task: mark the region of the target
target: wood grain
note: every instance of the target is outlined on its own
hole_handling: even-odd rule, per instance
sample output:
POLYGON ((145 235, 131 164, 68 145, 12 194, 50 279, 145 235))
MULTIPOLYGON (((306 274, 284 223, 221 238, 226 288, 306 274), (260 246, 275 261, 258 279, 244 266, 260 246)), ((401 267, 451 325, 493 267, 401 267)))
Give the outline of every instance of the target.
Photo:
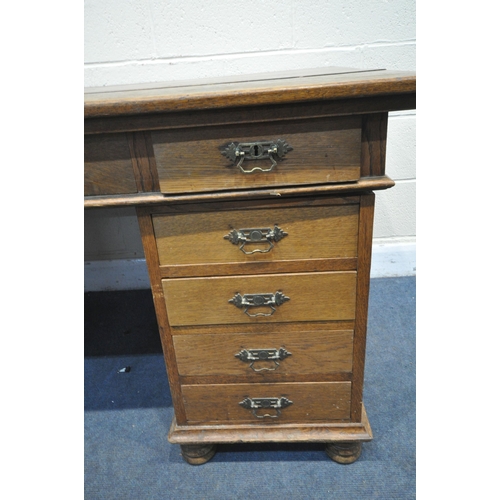
POLYGON ((354 335, 352 396, 351 419, 355 422, 359 422, 362 416, 362 402, 364 378, 367 327, 368 321, 368 305, 370 281, 370 275, 372 244, 373 227, 374 207, 375 195, 371 193, 361 197, 360 220, 358 247, 358 275, 356 299, 356 313, 354 335))
POLYGON ((330 258, 335 259, 356 257, 359 209, 358 205, 306 207, 226 211, 153 216, 153 223, 160 262, 160 266, 186 264, 251 263, 330 258), (243 248, 246 252, 271 250, 265 253, 246 254, 239 248, 242 244, 234 244, 223 238, 233 230, 256 228, 268 228, 272 230, 276 224, 288 235, 271 246, 269 242, 246 243, 243 248))
POLYGON ((385 175, 386 144, 387 136, 388 113, 378 113, 376 114, 368 114, 363 116, 361 157, 361 177, 381 176, 385 175))
MULTIPOLYGON (((151 132, 161 190, 164 193, 207 192, 234 189, 256 188, 266 186, 285 186, 355 181, 360 177, 361 121, 359 117, 340 117, 335 119, 323 119, 239 125, 151 132), (293 149, 269 172, 256 172, 246 175, 233 163, 221 154, 221 148, 233 142, 275 141, 279 139, 285 139, 293 149)), ((268 169, 272 164, 270 159, 245 160, 242 165, 245 170, 257 167, 268 169)))
POLYGON ((137 192, 151 192, 160 191, 159 182, 150 134, 140 131, 127 134, 137 188, 137 192))
MULTIPOLYGON (((229 423, 259 423, 263 421, 269 424, 278 424, 290 422, 300 422, 331 421, 348 419, 350 414, 350 404, 351 382, 324 382, 322 383, 291 383, 269 384, 231 384, 182 386, 182 390, 188 423, 229 423), (251 411, 238 404, 247 397, 252 398, 285 397, 294 402, 292 405, 281 410, 281 415, 277 418, 270 418, 260 419, 254 416, 251 411)), ((276 414, 276 410, 266 410, 258 409, 257 414, 276 414)))
POLYGON ((259 261, 238 263, 210 264, 168 265, 159 267, 162 278, 189 277, 206 277, 214 275, 234 275, 267 274, 302 272, 352 271, 357 270, 357 258, 332 258, 297 260, 259 261))
POLYGON ((179 373, 183 376, 212 375, 247 375, 257 382, 262 381, 263 376, 271 382, 274 375, 301 374, 329 374, 333 372, 351 372, 352 365, 353 331, 341 331, 315 331, 291 332, 287 334, 257 334, 235 333, 231 335, 212 334, 202 335, 179 335, 173 337, 179 373), (285 348, 291 355, 282 360, 278 360, 278 367, 273 360, 255 361, 252 369, 248 361, 243 361, 234 355, 245 349, 268 349, 276 349, 285 348), (274 371, 263 371, 257 372, 253 370, 265 369, 274 371))
POLYGON ((84 194, 88 196, 124 194, 137 192, 131 157, 126 134, 107 134, 101 135, 85 136, 84 143, 84 194))
POLYGON ((354 320, 347 320, 345 321, 316 321, 289 323, 267 323, 264 327, 259 323, 249 323, 244 325, 244 327, 231 324, 205 325, 171 326, 172 335, 189 335, 222 334, 232 334, 236 331, 241 331, 243 328, 245 333, 262 335, 275 333, 286 334, 292 332, 315 331, 354 330, 354 320))
MULTIPOLYGON (((207 458, 200 445, 246 441, 357 442, 373 438, 362 402, 374 204, 373 190, 391 188, 395 183, 385 175, 385 164, 388 111, 416 108, 416 80, 414 72, 356 71, 344 68, 320 68, 313 70, 238 77, 232 82, 228 79, 88 90, 85 99, 85 207, 136 205, 175 412, 169 440, 191 448, 184 449, 191 459, 207 458), (294 149, 270 173, 243 174, 219 152, 228 141, 249 142, 280 138, 287 140, 294 149), (246 255, 222 237, 232 229, 269 227, 276 224, 289 234, 267 254, 246 255), (237 294, 274 293, 278 290, 291 298, 276 309, 272 316, 252 318, 227 301, 237 294), (234 355, 242 349, 286 348, 292 354, 277 365, 261 362, 277 370, 257 373, 234 355), (259 419, 238 403, 246 397, 282 397, 294 401, 276 418, 259 419)), ((270 160, 243 162, 244 166, 270 166, 270 160)), ((248 312, 270 312, 270 308, 252 309, 248 312)))
POLYGON ((266 423, 236 424, 230 424, 224 425, 219 423, 214 425, 203 424, 199 425, 179 425, 174 418, 168 436, 169 442, 178 444, 199 443, 279 442, 318 442, 323 443, 341 441, 372 441, 373 435, 364 407, 363 406, 361 423, 346 422, 296 423, 295 424, 285 423, 278 425, 270 425, 266 423))
POLYGON ((189 110, 178 112, 159 112, 129 116, 98 116, 85 119, 84 128, 85 134, 92 134, 144 130, 161 130, 207 126, 228 125, 246 123, 256 123, 273 122, 294 119, 306 119, 347 115, 362 115, 410 109, 416 109, 416 93, 410 93, 398 94, 369 96, 361 98, 354 98, 330 100, 312 101, 304 98, 304 102, 298 102, 286 104, 269 104, 262 106, 220 108, 220 109, 189 110))
MULTIPOLYGON (((221 277, 162 279, 164 294, 168 312, 169 321, 172 326, 189 325, 231 324, 315 321, 330 320, 347 320, 354 319, 356 294, 356 272, 327 272, 317 273, 235 276, 221 277), (250 317, 241 309, 228 302, 236 293, 247 294, 274 293, 278 291, 283 293, 291 299, 278 307, 272 316, 262 317, 250 317)), ((267 313, 271 311, 269 307, 254 307, 249 313, 267 313)))
POLYGON ((166 367, 176 420, 182 424, 186 422, 186 418, 184 409, 174 348, 169 326, 159 271, 158 260, 151 218, 147 210, 139 208, 136 209, 141 236, 147 263, 152 293, 166 367))
POLYGON ((211 82, 207 85, 200 85, 201 81, 185 82, 178 86, 171 83, 150 88, 122 87, 108 93, 105 88, 88 90, 85 96, 85 117, 126 115, 192 109, 202 109, 235 106, 252 106, 262 104, 288 103, 307 100, 352 98, 403 93, 416 93, 416 73, 380 70, 376 71, 355 71, 345 74, 335 74, 335 68, 326 69, 319 75, 310 70, 309 76, 305 70, 302 78, 292 78, 284 79, 281 73, 277 78, 270 74, 266 77, 255 80, 232 82, 227 78, 211 82))
POLYGON ((303 197, 327 195, 355 195, 368 190, 384 190, 394 186, 395 182, 387 176, 363 178, 356 182, 342 184, 322 185, 287 188, 260 189, 210 193, 197 193, 178 195, 163 195, 151 193, 146 194, 126 195, 88 196, 84 199, 84 208, 98 208, 118 206, 148 206, 152 208, 160 206, 173 206, 179 203, 205 203, 209 201, 243 200, 276 199, 282 200, 294 197, 303 197))
MULTIPOLYGON (((274 372, 264 372, 261 373, 258 381, 264 383, 278 383, 282 382, 287 383, 296 382, 300 383, 309 382, 323 382, 352 381, 352 372, 331 372, 322 374, 282 374, 274 372)), ((196 385, 203 384, 207 385, 224 384, 253 383, 257 381, 255 375, 246 374, 244 375, 200 375, 188 376, 180 375, 180 383, 183 385, 196 385)))
MULTIPOLYGON (((359 204, 360 194, 331 194, 319 192, 317 195, 313 195, 307 188, 308 196, 288 197, 290 196, 277 196, 275 191, 275 196, 258 196, 254 198, 247 198, 242 194, 249 194, 255 191, 242 192, 238 192, 234 198, 225 199, 220 193, 213 193, 211 199, 205 195, 201 194, 195 198, 197 202, 193 203, 190 197, 185 197, 183 203, 179 197, 178 203, 165 204, 162 206, 150 207, 151 215, 162 215, 167 214, 171 215, 187 213, 196 213, 245 210, 256 209, 268 209, 302 207, 317 207, 339 205, 359 204)), ((301 188, 295 188, 300 192, 301 188)), ((166 200, 171 197, 165 196, 166 200)), ((254 190, 258 193, 260 190, 254 190)))

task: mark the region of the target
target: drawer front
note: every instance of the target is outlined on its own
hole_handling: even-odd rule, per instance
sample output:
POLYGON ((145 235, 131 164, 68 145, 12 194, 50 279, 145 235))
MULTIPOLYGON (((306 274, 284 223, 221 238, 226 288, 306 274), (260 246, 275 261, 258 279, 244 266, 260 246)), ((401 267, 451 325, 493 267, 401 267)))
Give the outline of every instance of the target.
POLYGON ((335 258, 351 258, 357 255, 359 204, 273 209, 243 210, 152 216, 160 265, 177 265, 230 263, 335 258))
POLYGON ((305 120, 276 122, 161 131, 155 131, 151 133, 161 192, 169 193, 203 192, 234 189, 345 182, 358 180, 360 176, 361 148, 361 117, 338 117, 305 120), (270 153, 275 147, 278 153, 270 153))
POLYGON ((239 276, 223 277, 164 279, 162 283, 170 326, 254 323, 351 320, 355 318, 356 272, 351 272, 333 272, 239 276))
POLYGON ((349 419, 350 415, 351 393, 351 382, 323 382, 319 383, 242 384, 200 385, 185 385, 181 387, 187 419, 189 423, 203 422, 238 423, 277 423, 327 421, 349 419))
POLYGON ((88 196, 136 193, 137 191, 129 145, 125 134, 100 134, 98 135, 86 135, 84 141, 84 195, 88 196))
POLYGON ((286 375, 307 374, 329 374, 337 372, 352 372, 353 330, 340 330, 338 331, 310 331, 273 334, 221 334, 175 335, 173 338, 179 374, 183 376, 226 375, 254 375, 257 381, 260 376, 274 373, 286 375))

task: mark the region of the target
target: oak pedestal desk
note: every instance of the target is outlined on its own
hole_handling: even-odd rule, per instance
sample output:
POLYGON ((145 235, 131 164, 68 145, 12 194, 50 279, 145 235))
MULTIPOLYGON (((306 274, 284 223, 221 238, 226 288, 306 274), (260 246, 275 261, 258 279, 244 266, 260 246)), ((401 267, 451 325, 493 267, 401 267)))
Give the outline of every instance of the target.
POLYGON ((388 112, 416 108, 416 80, 415 73, 341 68, 323 68, 225 79, 86 89, 85 96, 85 207, 136 206, 175 413, 168 440, 180 444, 183 457, 190 464, 202 464, 214 455, 217 443, 254 442, 325 442, 327 455, 339 463, 351 463, 361 455, 361 442, 373 439, 362 399, 375 190, 388 189, 395 183, 384 174, 388 112))

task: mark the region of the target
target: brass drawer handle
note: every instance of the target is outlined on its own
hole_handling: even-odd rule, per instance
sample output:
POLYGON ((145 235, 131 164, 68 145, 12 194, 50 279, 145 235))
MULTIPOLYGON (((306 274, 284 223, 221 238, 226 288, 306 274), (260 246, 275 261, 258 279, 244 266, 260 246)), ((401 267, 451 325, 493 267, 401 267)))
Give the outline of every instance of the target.
POLYGON ((272 316, 276 310, 276 307, 291 299, 279 291, 274 294, 272 293, 246 294, 242 296, 239 292, 231 299, 227 302, 234 304, 237 308, 244 308, 244 313, 251 317, 266 316, 272 316), (248 309, 252 307, 267 307, 271 308, 271 312, 267 313, 260 313, 252 314, 248 312, 248 309))
POLYGON ((281 414, 281 409, 285 408, 294 403, 285 397, 275 398, 277 397, 263 398, 251 398, 247 397, 238 404, 247 409, 251 409, 253 415, 257 418, 263 418, 267 417, 274 418, 278 418, 281 414), (262 408, 271 408, 276 410, 276 414, 271 414, 267 413, 262 415, 258 415, 255 411, 262 408))
POLYGON ((292 354, 282 347, 279 349, 244 349, 234 355, 244 362, 250 362, 249 366, 254 372, 269 371, 275 371, 279 365, 279 361, 283 360, 292 354), (263 367, 259 369, 254 368, 254 363, 258 361, 274 361, 274 367, 263 367))
POLYGON ((268 253, 274 246, 273 242, 277 242, 289 235, 276 225, 273 228, 261 228, 235 229, 231 230, 229 234, 228 234, 223 237, 235 245, 239 245, 240 250, 247 255, 250 255, 257 252, 262 253, 268 253), (251 251, 244 250, 247 243, 256 244, 264 243, 270 245, 266 248, 262 249, 258 248, 251 251))
POLYGON ((294 149, 283 139, 279 139, 275 141, 262 141, 243 143, 233 142, 227 145, 221 147, 221 154, 235 163, 237 162, 237 167, 245 174, 249 174, 256 171, 267 172, 272 171, 277 164, 277 160, 281 160, 287 153, 294 149), (271 159, 271 166, 268 168, 255 167, 249 170, 245 170, 242 166, 244 159, 249 160, 254 160, 271 159))

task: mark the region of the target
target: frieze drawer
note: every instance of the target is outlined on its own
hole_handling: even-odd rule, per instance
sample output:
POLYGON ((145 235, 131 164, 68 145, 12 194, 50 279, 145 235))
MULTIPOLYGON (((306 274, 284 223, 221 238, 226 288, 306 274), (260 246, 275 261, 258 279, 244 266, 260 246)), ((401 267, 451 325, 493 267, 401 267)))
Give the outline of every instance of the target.
POLYGON ((357 181, 360 177, 361 151, 361 118, 353 116, 264 123, 253 123, 205 128, 179 129, 151 132, 161 192, 168 193, 205 192, 234 189, 238 190, 259 187, 293 186, 357 181))

